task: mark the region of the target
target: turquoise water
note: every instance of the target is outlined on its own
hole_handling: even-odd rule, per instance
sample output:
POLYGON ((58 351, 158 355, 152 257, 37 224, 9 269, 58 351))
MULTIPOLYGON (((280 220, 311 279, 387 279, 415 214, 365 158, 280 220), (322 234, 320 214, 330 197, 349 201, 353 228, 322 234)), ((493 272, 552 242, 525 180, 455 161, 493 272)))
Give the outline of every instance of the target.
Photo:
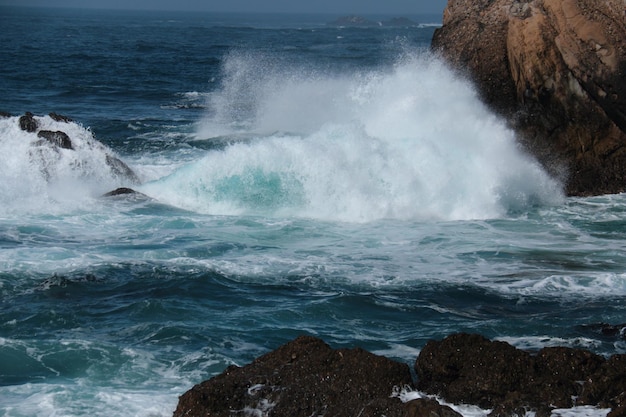
POLYGON ((6 58, 0 65, 0 108, 16 116, 0 120, 0 339, 0 416, 64 415, 171 416, 180 394, 232 364, 243 365, 301 334, 318 335, 334 347, 361 347, 411 364, 427 340, 462 331, 477 332, 531 349, 555 345, 583 347, 605 355, 626 352, 625 341, 600 333, 596 323, 625 323, 625 196, 564 198, 559 184, 517 148, 512 131, 480 104, 470 84, 452 74, 426 50, 438 18, 415 16, 420 25, 404 28, 327 28, 330 17, 102 13, 85 11, 1 9, 0 49, 6 58), (19 130, 17 118, 31 110, 45 129, 66 131, 72 139, 75 151, 35 148, 36 135, 19 130), (143 183, 132 186, 144 195, 103 198, 102 194, 129 182, 113 174, 103 161, 108 152, 132 166, 143 183), (65 125, 44 115, 53 110, 76 121, 65 125))

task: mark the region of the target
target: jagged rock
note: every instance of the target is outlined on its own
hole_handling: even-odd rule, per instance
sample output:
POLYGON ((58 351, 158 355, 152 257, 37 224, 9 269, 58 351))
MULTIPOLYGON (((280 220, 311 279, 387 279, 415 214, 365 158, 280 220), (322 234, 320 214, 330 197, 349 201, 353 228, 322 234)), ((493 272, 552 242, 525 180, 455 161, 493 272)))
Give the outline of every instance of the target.
POLYGON ((8 118, 13 116, 8 112, 0 111, 0 118, 8 118))
POLYGON ((72 142, 68 135, 64 132, 60 131, 54 131, 42 130, 37 133, 38 137, 45 139, 50 143, 60 148, 73 150, 72 142))
POLYGON ((354 417, 361 414, 373 416, 376 410, 388 409, 388 417, 401 417, 402 400, 390 397, 394 388, 412 384, 409 366, 370 353, 358 348, 334 350, 322 341, 313 337, 303 336, 257 359, 244 367, 229 366, 222 374, 195 386, 180 398, 174 417, 208 415, 213 416, 260 415, 299 417, 318 415, 354 417))
POLYGON ((34 115, 30 112, 26 112, 25 115, 24 115, 19 118, 19 124, 21 129, 25 131, 30 132, 32 133, 37 131, 38 127, 38 122, 34 119, 34 115))
POLYGON ((450 0, 444 12, 443 26, 435 32, 432 45, 445 59, 475 82, 484 101, 511 122, 523 144, 554 174, 564 178, 569 195, 585 195, 620 192, 626 190, 626 24, 624 0, 450 0))
POLYGON ((52 119, 58 122, 62 122, 69 123, 73 121, 72 119, 66 116, 53 112, 52 112, 48 114, 52 119))
POLYGON ((536 411, 538 416, 549 416, 552 409, 572 407, 576 405, 588 405, 608 407, 618 410, 626 406, 626 355, 615 355, 607 360, 586 350, 561 347, 542 349, 535 355, 519 350, 504 342, 492 341, 478 335, 456 334, 439 341, 430 341, 422 350, 415 364, 418 380, 417 389, 428 393, 440 395, 449 402, 475 404, 485 408, 493 409, 491 416, 507 416, 524 414, 529 410, 536 411))

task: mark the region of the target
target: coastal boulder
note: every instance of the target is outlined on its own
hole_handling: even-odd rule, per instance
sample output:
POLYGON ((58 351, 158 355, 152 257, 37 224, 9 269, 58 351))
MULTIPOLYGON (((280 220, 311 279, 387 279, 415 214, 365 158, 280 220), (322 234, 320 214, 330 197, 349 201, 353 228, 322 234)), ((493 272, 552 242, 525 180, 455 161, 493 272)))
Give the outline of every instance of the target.
POLYGON ((534 354, 519 350, 505 342, 489 340, 479 335, 465 334, 454 334, 440 341, 429 341, 422 350, 415 364, 419 390, 430 394, 442 396, 448 402, 473 404, 492 410, 491 416, 508 416, 532 410, 539 416, 549 416, 553 408, 568 408, 578 405, 588 405, 612 408, 617 415, 626 405, 626 355, 615 355, 608 360, 587 350, 558 347, 547 347, 534 354))
POLYGON ((509 120, 521 143, 554 175, 563 179, 567 193, 571 195, 588 195, 626 191, 626 6, 623 0, 449 0, 444 13, 443 26, 434 33, 432 48, 455 68, 474 82, 482 99, 494 110, 509 120))
POLYGON ((400 398, 390 398, 394 388, 413 384, 408 365, 393 361, 358 348, 333 350, 321 340, 313 337, 302 336, 257 359, 244 367, 230 366, 221 374, 197 385, 180 397, 174 417, 194 415, 216 416, 259 415, 302 417, 322 415, 339 417, 368 416, 380 415, 381 410, 389 417, 402 417, 404 408, 400 398))

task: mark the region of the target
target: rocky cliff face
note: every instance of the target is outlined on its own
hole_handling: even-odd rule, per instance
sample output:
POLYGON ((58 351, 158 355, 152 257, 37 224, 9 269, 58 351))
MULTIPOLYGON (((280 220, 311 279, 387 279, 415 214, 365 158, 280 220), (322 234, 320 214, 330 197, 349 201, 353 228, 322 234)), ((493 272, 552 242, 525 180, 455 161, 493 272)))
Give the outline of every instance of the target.
POLYGON ((508 119, 517 132, 521 143, 545 165, 547 169, 564 180, 569 195, 587 195, 626 191, 626 0, 449 0, 444 16, 443 26, 437 30, 433 39, 433 49, 439 53, 454 67, 474 81, 484 101, 496 111, 508 119))

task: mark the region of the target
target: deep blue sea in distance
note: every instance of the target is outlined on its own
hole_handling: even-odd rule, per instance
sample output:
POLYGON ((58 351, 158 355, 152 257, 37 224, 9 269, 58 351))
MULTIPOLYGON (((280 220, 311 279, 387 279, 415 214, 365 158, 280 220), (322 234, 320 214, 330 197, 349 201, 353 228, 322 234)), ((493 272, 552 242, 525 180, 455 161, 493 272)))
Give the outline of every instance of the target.
MULTIPOLYGON (((182 393, 233 364, 243 365, 302 334, 318 336, 334 347, 359 347, 412 365, 424 343, 457 332, 475 332, 530 350, 559 345, 589 349, 603 355, 626 353, 626 342, 600 332, 599 323, 626 323, 626 196, 614 195, 584 198, 564 197, 559 181, 549 177, 533 159, 521 151, 507 125, 480 103, 472 86, 429 52, 430 40, 442 17, 415 15, 411 26, 342 27, 326 24, 340 16, 138 12, 0 7, 0 109, 13 115, 0 120, 0 416, 171 416, 182 393), (66 132, 72 140, 72 150, 42 145, 37 135, 19 129, 18 117, 31 111, 42 129, 66 132), (105 155, 114 155, 133 169, 141 184, 131 184, 104 165, 105 155), (105 192, 130 185, 142 195, 103 198, 105 192), (71 117, 71 123, 52 120, 50 111, 71 117)), ((486 416, 488 410, 459 407, 465 416, 486 416)), ((606 411, 585 409, 583 415, 604 416, 606 411)))

